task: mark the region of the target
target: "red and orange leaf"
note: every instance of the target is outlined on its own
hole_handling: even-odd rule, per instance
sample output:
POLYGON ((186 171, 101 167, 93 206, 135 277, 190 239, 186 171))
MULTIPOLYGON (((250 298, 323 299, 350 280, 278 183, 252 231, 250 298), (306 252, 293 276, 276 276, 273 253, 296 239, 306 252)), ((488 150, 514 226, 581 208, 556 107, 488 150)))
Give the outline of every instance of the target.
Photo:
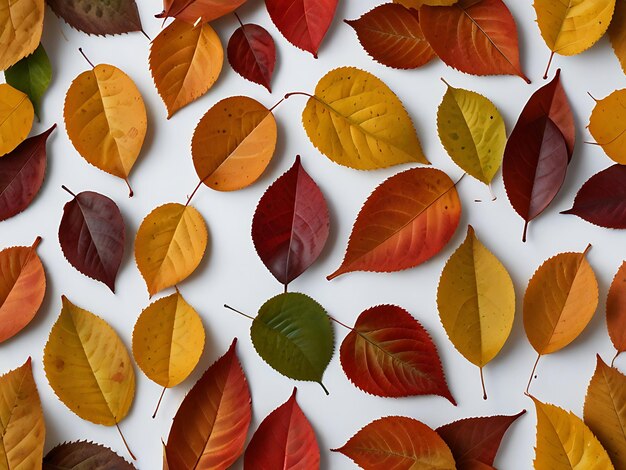
POLYGON ((608 294, 606 304, 606 318, 609 336, 618 354, 626 351, 626 261, 624 261, 618 270, 611 284, 608 294))
POLYGON ((428 333, 418 321, 403 308, 393 305, 380 305, 366 310, 359 316, 351 332, 345 337, 340 350, 340 360, 347 377, 360 389, 371 394, 384 397, 399 397, 434 394, 444 397, 456 406, 456 403, 448 388, 437 349, 428 333))
POLYGON ((158 18, 166 18, 173 17, 191 24, 202 23, 207 23, 232 12, 246 2, 246 0, 163 0, 163 12, 155 16, 158 18))
POLYGON ((253 24, 242 24, 233 34, 228 42, 227 51, 227 56, 231 65, 236 72, 246 79, 263 86, 271 93, 271 81, 273 74, 276 61, 276 50, 274 40, 268 31, 259 25, 253 24))

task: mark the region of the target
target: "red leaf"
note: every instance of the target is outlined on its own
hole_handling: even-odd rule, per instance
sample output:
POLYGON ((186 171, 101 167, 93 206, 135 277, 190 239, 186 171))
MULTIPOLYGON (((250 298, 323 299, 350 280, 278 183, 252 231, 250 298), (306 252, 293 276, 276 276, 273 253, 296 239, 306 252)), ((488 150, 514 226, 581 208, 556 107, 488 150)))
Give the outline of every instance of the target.
POLYGON ((316 59, 318 50, 332 22, 338 2, 338 0, 265 0, 266 6, 272 21, 287 40, 300 49, 310 52, 316 59))
POLYGON ((626 165, 615 164, 591 177, 581 188, 577 194, 572 208, 561 213, 576 215, 589 222, 602 227, 621 229, 626 229, 626 165))
POLYGON ((252 236, 255 247, 262 261, 280 283, 287 285, 305 271, 319 256, 327 240, 329 232, 329 216, 327 204, 322 193, 317 185, 301 166, 300 157, 296 156, 295 165, 270 186, 259 202, 252 221, 252 236))
POLYGON ((480 417, 464 419, 442 426, 436 430, 450 448, 455 458, 458 470, 476 470, 482 468, 492 468, 493 463, 504 435, 513 422, 527 411, 523 410, 519 413, 511 416, 500 416, 480 417))
POLYGON ((380 305, 366 310, 359 316, 352 331, 348 334, 341 345, 340 354, 341 364, 348 378, 360 389, 371 394, 384 397, 398 397, 435 394, 447 398, 453 405, 457 405, 448 388, 436 346, 423 326, 401 307, 390 305, 380 305))
POLYGON ((517 28, 513 17, 502 0, 461 0, 452 6, 431 6, 425 5, 420 8, 420 23, 424 36, 439 57, 448 65, 463 72, 478 75, 494 75, 505 74, 518 75, 530 84, 530 80, 522 73, 519 57, 519 50, 517 28))
POLYGON ((387 66, 402 69, 410 69, 419 67, 427 63, 436 56, 431 46, 425 39, 420 26, 418 11, 395 3, 387 3, 376 7, 356 20, 343 20, 349 25, 355 29, 359 40, 366 52, 375 60, 387 66))
POLYGON ((123 257, 125 238, 125 228, 123 218, 117 205, 110 198, 95 192, 81 192, 76 196, 68 190, 75 198, 65 205, 59 229, 59 241, 64 254, 68 261, 80 272, 107 285, 114 293, 115 289, 115 280, 123 257))
POLYGON ((46 143, 49 136, 56 127, 55 123, 51 128, 39 135, 27 139, 11 152, 0 159, 0 222, 16 215, 26 209, 31 203, 40 189, 44 179, 46 167, 46 143))
POLYGON ((174 418, 166 449, 167 462, 170 470, 207 469, 225 469, 232 465, 242 453, 251 419, 251 398, 248 384, 235 350, 237 340, 235 339, 226 354, 219 359, 208 369, 185 397, 174 418))
POLYGON ((557 194, 564 181, 568 163, 568 155, 566 143, 562 133, 549 117, 544 116, 522 127, 516 126, 508 140, 503 159, 503 178, 507 195, 514 209, 525 221, 524 230, 522 240, 526 241, 527 226, 529 222, 543 212, 557 194))
POLYGON ((277 470, 319 469, 320 454, 319 447, 312 427, 296 401, 296 388, 293 392, 289 400, 267 416, 259 426, 252 438, 246 450, 244 458, 244 470, 277 470))
POLYGON ((245 3, 247 0, 163 0, 164 8, 163 12, 155 16, 158 18, 164 18, 173 17, 191 24, 195 24, 199 21, 201 23, 206 23, 214 20, 232 12, 245 3))
POLYGON ((242 25, 233 34, 230 39, 227 48, 227 54, 229 62, 235 71, 248 80, 266 87, 271 94, 271 88, 270 84, 274 70, 276 59, 276 53, 275 44, 273 39, 267 30, 260 26, 255 24, 242 25))
POLYGON ((626 351, 626 261, 624 261, 618 270, 612 282, 608 293, 606 305, 606 318, 609 336, 618 354, 626 351))

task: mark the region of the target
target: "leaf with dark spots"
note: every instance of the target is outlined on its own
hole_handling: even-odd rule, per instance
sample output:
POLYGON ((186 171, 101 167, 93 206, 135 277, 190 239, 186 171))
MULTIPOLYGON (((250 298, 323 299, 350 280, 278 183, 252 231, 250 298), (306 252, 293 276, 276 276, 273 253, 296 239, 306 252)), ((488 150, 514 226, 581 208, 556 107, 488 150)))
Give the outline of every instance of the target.
POLYGON ((88 34, 101 35, 114 35, 138 31, 142 31, 141 21, 135 0, 118 0, 114 1, 102 0, 46 0, 55 14, 63 19, 72 27, 88 34))

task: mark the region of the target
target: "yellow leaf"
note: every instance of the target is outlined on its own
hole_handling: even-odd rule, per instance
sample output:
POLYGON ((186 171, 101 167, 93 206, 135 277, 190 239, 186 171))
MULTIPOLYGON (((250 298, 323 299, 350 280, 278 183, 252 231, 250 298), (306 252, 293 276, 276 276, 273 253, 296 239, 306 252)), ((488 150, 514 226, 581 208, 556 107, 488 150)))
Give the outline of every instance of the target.
POLYGON ((201 356, 205 341, 205 332, 200 317, 178 292, 158 300, 146 308, 139 317, 134 328, 132 348, 135 359, 138 365, 148 378, 165 388, 174 387, 186 379, 196 366, 201 356))
POLYGON ((583 421, 572 413, 550 404, 545 404, 531 396, 535 404, 537 415, 537 435, 536 454, 533 467, 537 470, 609 470, 614 468, 605 450, 597 439, 583 421))
POLYGON ((303 125, 311 141, 323 154, 336 163, 353 168, 363 170, 382 168, 409 162, 429 164, 422 151, 421 146, 411 119, 398 98, 382 81, 373 75, 360 69, 349 67, 343 67, 332 70, 319 81, 314 96, 309 98, 302 116, 303 125))
POLYGON ((626 89, 621 89, 613 92, 603 99, 597 101, 591 115, 588 128, 595 140, 603 149, 608 156, 617 163, 626 164, 626 89))
POLYGON ((29 358, 24 365, 0 377, 0 469, 5 470, 22 470, 41 468, 42 464, 45 436, 45 426, 43 413, 39 396, 32 372, 31 359, 29 358))
POLYGON ((151 47, 149 60, 151 72, 157 89, 168 110, 168 119, 180 109, 203 95, 213 86, 220 74, 222 68, 224 55, 222 46, 218 36, 211 26, 207 23, 197 26, 176 19, 155 38, 151 47))
POLYGON ((26 139, 31 129, 34 117, 34 109, 27 95, 19 91, 7 84, 0 84, 0 157, 14 150, 20 143, 26 139))
POLYGON ((135 376, 131 360, 125 346, 114 330, 104 320, 90 312, 75 306, 63 295, 61 313, 53 327, 44 350, 44 369, 49 382, 59 399, 72 411, 83 419, 99 424, 110 426, 116 425, 127 415, 135 394, 135 376))
POLYGON ((102 170, 127 181, 129 175, 142 147, 147 129, 147 117, 145 105, 138 89, 132 79, 119 69, 111 65, 102 64, 80 74, 72 83, 66 95, 64 115, 68 136, 81 156, 91 164, 102 170))
POLYGON ((468 90, 454 88, 449 85, 438 111, 437 122, 439 136, 444 147, 454 162, 466 172, 483 183, 489 185, 502 163, 507 138, 504 122, 498 110, 491 101, 479 94, 468 90))
POLYGON ((13 65, 23 58, 33 53, 39 45, 43 29, 44 9, 44 0, 0 0, 0 70, 4 70, 13 65))
POLYGON ((626 74, 626 0, 617 0, 615 6, 615 12, 608 30, 609 37, 613 48, 616 55, 619 60, 622 69, 626 74))
POLYGON ((203 217, 195 208, 175 203, 170 203, 156 208, 144 219, 137 232, 135 243, 135 257, 137 265, 146 282, 150 296, 164 289, 175 285, 189 276, 198 266, 205 252, 208 241, 208 233, 203 217))

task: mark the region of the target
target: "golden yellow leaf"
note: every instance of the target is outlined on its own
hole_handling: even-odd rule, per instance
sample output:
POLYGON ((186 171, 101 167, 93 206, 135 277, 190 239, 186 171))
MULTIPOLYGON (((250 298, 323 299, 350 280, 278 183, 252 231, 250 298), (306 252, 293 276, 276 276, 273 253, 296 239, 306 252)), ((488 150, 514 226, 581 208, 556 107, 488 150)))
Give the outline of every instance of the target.
POLYGON ((34 118, 34 109, 27 95, 19 91, 7 84, 0 84, 0 157, 14 150, 20 143, 26 139, 31 129, 34 118))
POLYGON ((615 11, 608 30, 608 34, 613 48, 616 55, 619 60, 622 69, 626 74, 626 0, 616 0, 615 7, 615 11))
POLYGON ((207 227, 201 214, 192 206, 175 203, 168 203, 153 210, 143 221, 138 230, 135 241, 135 257, 137 265, 146 283, 150 296, 168 287, 174 286, 189 276, 198 266, 205 252, 208 241, 207 227))
POLYGON ((119 69, 111 65, 100 64, 78 76, 72 83, 66 95, 64 113, 65 123, 69 138, 81 156, 91 164, 102 170, 127 181, 132 168, 140 153, 147 130, 147 117, 145 105, 138 89, 132 79, 119 69))
POLYGON ((626 164, 626 89, 621 89, 613 92, 606 97, 597 101, 590 117, 588 128, 595 140, 603 149, 608 156, 617 163, 626 164))
POLYGON ((23 58, 33 53, 39 45, 43 29, 44 10, 45 6, 44 0, 0 0, 0 70, 4 70, 13 65, 23 58))
POLYGON ((361 170, 383 168, 404 163, 415 162, 428 164, 412 122, 401 101, 380 79, 369 73, 353 67, 341 67, 331 71, 320 80, 315 91, 315 95, 309 98, 302 115, 303 125, 311 142, 327 157, 338 164, 361 170))
POLYGON ((58 397, 67 407, 81 418, 97 424, 112 426, 120 422, 127 414, 132 403, 135 391, 135 374, 128 352, 118 335, 104 320, 90 312, 75 306, 63 295, 61 313, 53 327, 44 350, 44 369, 49 382, 58 397))
POLYGON ((213 106, 202 118, 195 130, 192 142, 192 154, 194 166, 201 181, 210 188, 222 191, 231 191, 244 188, 256 181, 264 172, 274 153, 277 140, 277 128, 275 119, 271 111, 254 99, 242 96, 237 96, 224 99, 213 106))
POLYGON ((132 347, 134 357, 138 365, 148 378, 165 388, 174 387, 186 379, 196 366, 201 356, 205 341, 205 332, 200 318, 196 311, 187 303, 180 293, 176 292, 170 296, 162 298, 153 303, 144 310, 139 317, 134 327, 132 347))
POLYGON ((606 451, 584 422, 572 413, 550 404, 543 403, 531 396, 535 404, 537 415, 537 436, 536 453, 533 467, 537 470, 609 470, 614 469, 606 451))
POLYGON ((24 365, 0 377, 0 469, 5 470, 22 470, 41 468, 42 464, 45 436, 45 425, 43 413, 39 396, 32 372, 31 358, 29 358, 24 365))
POLYGON ((497 108, 485 97, 472 91, 452 87, 449 85, 438 110, 437 121, 438 133, 444 147, 452 159, 459 167, 472 176, 485 184, 489 185, 502 163, 507 138, 504 122, 497 108))
POLYGON ((218 36, 211 26, 207 23, 197 26, 176 19, 155 38, 152 44, 150 52, 150 68, 157 89, 168 110, 168 120, 177 111, 206 93, 213 86, 220 74, 222 68, 224 55, 222 46, 218 36))

